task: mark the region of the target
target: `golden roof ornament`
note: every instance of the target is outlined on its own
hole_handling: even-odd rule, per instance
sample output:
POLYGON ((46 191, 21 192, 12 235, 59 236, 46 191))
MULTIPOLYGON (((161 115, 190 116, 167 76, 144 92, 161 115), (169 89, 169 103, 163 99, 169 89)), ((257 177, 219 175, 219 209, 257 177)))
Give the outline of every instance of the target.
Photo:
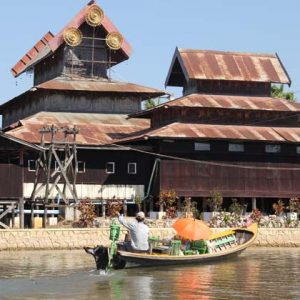
POLYGON ((104 13, 102 9, 98 6, 96 5, 92 5, 88 10, 85 16, 86 23, 93 27, 95 27, 100 26, 104 18, 104 13))
POLYGON ((66 29, 63 34, 64 42, 65 40, 66 44, 72 47, 75 47, 81 44, 82 40, 82 34, 80 30, 76 28, 72 27, 70 27, 66 29))
POLYGON ((106 38, 106 43, 109 48, 113 50, 119 50, 122 46, 124 40, 122 35, 118 32, 112 32, 108 34, 106 38))

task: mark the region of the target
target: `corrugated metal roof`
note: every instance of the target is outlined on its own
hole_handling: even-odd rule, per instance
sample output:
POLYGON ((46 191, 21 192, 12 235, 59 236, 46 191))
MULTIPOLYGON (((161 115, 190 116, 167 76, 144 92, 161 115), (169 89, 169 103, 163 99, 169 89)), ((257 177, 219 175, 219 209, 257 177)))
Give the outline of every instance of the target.
MULTIPOLYGON (((85 21, 85 16, 88 10, 92 5, 96 5, 96 1, 91 1, 55 36, 49 32, 10 70, 15 78, 27 70, 31 68, 38 62, 50 54, 55 52, 64 42, 63 33, 66 28, 72 27, 79 28, 85 21)), ((114 25, 108 17, 104 14, 104 19, 101 25, 107 33, 114 32, 120 32, 114 25)), ((120 62, 128 59, 132 51, 130 44, 124 39, 122 46, 120 50, 123 54, 123 58, 120 62)))
POLYGON ((281 111, 300 111, 300 103, 292 103, 285 99, 274 98, 270 97, 239 96, 221 95, 192 94, 163 104, 164 106, 171 107, 192 107, 215 108, 219 108, 245 110, 258 110, 281 111))
POLYGON ((265 127, 253 126, 225 125, 219 125, 213 124, 213 125, 189 123, 173 123, 163 127, 145 132, 129 138, 125 138, 118 142, 134 141, 148 138, 191 139, 218 139, 241 140, 258 141, 281 142, 300 142, 300 128, 265 127))
POLYGON ((269 111, 300 112, 300 104, 291 102, 285 99, 266 97, 242 96, 221 95, 201 94, 192 94, 163 103, 153 108, 135 113, 130 115, 130 117, 135 118, 139 117, 146 118, 148 117, 156 111, 163 108, 176 107, 203 108, 233 109, 240 110, 250 110, 269 111))
POLYGON ((41 89, 62 90, 66 90, 91 91, 102 92, 125 93, 137 93, 152 94, 152 96, 161 96, 167 93, 164 91, 147 87, 131 83, 115 81, 94 80, 82 79, 84 80, 76 79, 69 79, 57 78, 52 80, 48 81, 34 87, 41 89))
POLYGON ((139 94, 142 99, 145 100, 149 98, 162 96, 167 94, 167 92, 161 90, 130 83, 114 81, 94 80, 90 80, 86 79, 80 80, 79 79, 75 80, 71 79, 56 78, 49 81, 43 83, 39 85, 33 87, 29 90, 6 102, 0 105, 0 112, 6 107, 12 104, 23 100, 26 95, 33 92, 37 90, 50 90, 73 91, 98 92, 101 93, 126 93, 135 95, 139 94))
POLYGON ((273 129, 279 134, 286 140, 292 142, 300 142, 300 128, 280 128, 274 127, 273 129))
POLYGON ((284 68, 277 54, 257 54, 249 53, 229 52, 206 50, 176 49, 170 69, 166 81, 166 85, 182 86, 181 82, 174 82, 173 76, 178 76, 178 72, 185 76, 186 81, 191 79, 204 80, 217 80, 240 81, 292 84, 288 74, 284 68), (181 70, 175 69, 173 68, 178 68, 178 63, 179 63, 181 70))
POLYGON ((171 138, 175 137, 180 138, 202 138, 244 140, 274 141, 285 141, 285 139, 275 132, 272 128, 268 127, 242 126, 228 125, 215 125, 197 124, 175 123, 171 124, 146 134, 147 136, 152 137, 167 137, 171 138))
MULTIPOLYGON (((75 141, 80 145, 85 145, 96 146, 110 144, 118 140, 134 133, 138 133, 149 127, 149 121, 141 119, 127 119, 127 115, 111 114, 72 113, 63 113, 41 112, 18 122, 13 129, 9 129, 6 134, 31 143, 40 144, 40 136, 39 129, 53 125, 59 127, 63 127, 67 126, 71 127, 75 126, 80 130, 75 141)), ((56 137, 60 140, 64 139, 61 134, 56 137)), ((47 141, 49 141, 50 136, 45 135, 47 141)))

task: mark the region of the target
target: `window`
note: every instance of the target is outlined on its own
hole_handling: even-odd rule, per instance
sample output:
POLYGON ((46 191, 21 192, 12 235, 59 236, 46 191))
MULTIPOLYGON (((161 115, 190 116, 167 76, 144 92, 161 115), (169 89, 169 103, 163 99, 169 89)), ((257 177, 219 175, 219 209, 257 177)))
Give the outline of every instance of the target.
POLYGON ((37 162, 34 160, 28 160, 28 170, 29 172, 33 172, 36 171, 37 167, 37 162))
POLYGON ((197 151, 210 151, 210 143, 202 142, 195 142, 194 145, 194 150, 197 151))
POLYGON ((229 143, 228 147, 228 151, 231 152, 244 152, 244 144, 240 143, 229 143))
POLYGON ((115 172, 115 162, 107 162, 106 165, 106 173, 109 174, 114 174, 115 172))
POLYGON ((135 163, 130 162, 132 163, 128 163, 128 174, 137 174, 137 164, 135 163))
POLYGON ((265 145, 265 152, 270 153, 279 153, 281 149, 280 145, 268 144, 270 145, 265 145))
POLYGON ((81 161, 78 161, 77 164, 77 172, 80 173, 85 173, 85 162, 81 161))
POLYGON ((296 149, 296 153, 299 154, 300 154, 300 146, 297 146, 296 149))

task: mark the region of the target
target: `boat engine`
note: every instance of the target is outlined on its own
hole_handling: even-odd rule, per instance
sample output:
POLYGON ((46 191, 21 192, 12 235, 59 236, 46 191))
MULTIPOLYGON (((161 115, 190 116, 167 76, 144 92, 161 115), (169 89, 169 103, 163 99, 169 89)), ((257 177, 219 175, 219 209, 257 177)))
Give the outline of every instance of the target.
POLYGON ((112 241, 111 246, 110 248, 102 246, 96 246, 95 248, 85 247, 84 248, 85 251, 89 254, 93 255, 94 258, 96 263, 97 270, 105 270, 105 271, 110 268, 117 269, 122 269, 126 266, 126 261, 123 260, 118 256, 117 251, 118 248, 117 241, 119 239, 120 233, 120 226, 116 224, 114 220, 113 221, 110 227, 110 240, 112 241))
POLYGON ((107 270, 109 263, 109 252, 107 247, 101 246, 96 246, 95 248, 85 247, 84 248, 84 249, 87 253, 92 255, 94 257, 97 269, 98 270, 107 270))

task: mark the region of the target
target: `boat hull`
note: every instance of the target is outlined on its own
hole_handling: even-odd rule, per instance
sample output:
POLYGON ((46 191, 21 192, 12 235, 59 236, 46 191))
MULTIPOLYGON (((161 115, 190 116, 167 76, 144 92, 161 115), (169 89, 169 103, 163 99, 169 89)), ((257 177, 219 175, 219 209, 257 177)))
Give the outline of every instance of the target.
POLYGON ((257 233, 257 226, 256 224, 246 228, 240 228, 234 229, 236 236, 242 236, 246 237, 243 243, 236 245, 224 250, 212 253, 192 255, 176 256, 164 254, 157 254, 135 253, 124 251, 118 251, 118 257, 126 262, 136 264, 142 266, 159 266, 164 265, 195 264, 199 264, 214 261, 222 261, 234 257, 238 255, 253 243, 256 237, 257 233))

